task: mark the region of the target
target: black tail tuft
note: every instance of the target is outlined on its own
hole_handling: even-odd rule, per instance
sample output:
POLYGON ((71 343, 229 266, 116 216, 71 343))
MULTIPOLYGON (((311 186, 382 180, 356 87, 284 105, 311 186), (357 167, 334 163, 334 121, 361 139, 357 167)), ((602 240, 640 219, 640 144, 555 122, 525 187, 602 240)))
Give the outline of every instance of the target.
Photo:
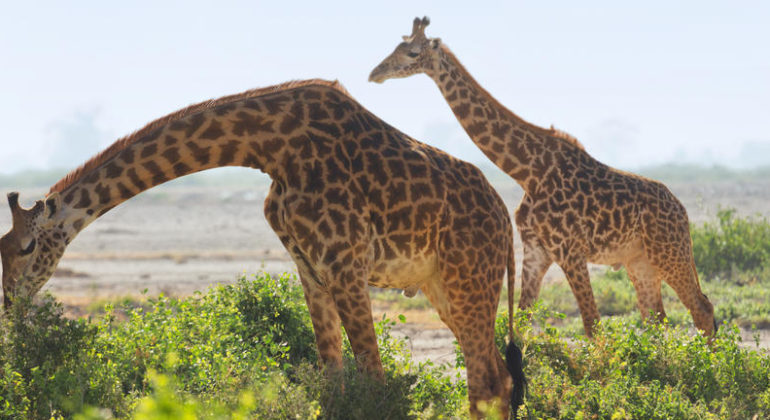
POLYGON ((507 346, 505 356, 507 367, 512 376, 513 382, 513 386, 511 398, 511 405, 513 412, 513 417, 515 420, 519 406, 523 403, 524 396, 527 385, 523 370, 522 361, 523 356, 519 347, 511 340, 507 346))

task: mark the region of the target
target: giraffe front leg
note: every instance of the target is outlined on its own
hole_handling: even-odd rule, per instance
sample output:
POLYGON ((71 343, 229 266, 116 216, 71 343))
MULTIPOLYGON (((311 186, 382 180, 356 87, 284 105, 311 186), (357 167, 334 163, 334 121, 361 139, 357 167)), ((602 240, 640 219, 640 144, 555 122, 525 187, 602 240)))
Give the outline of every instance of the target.
POLYGON ((566 276, 574 296, 575 296, 587 336, 592 337, 595 324, 600 318, 593 294, 586 262, 585 258, 573 257, 568 256, 563 263, 559 264, 566 276))
POLYGON ((713 306, 706 295, 702 292, 693 261, 682 258, 681 260, 668 261, 667 270, 658 269, 658 275, 662 281, 664 281, 672 287, 681 301, 689 311, 697 328, 707 337, 713 337, 716 332, 717 325, 716 325, 713 306))
POLYGON ((317 348, 321 362, 330 372, 342 369, 342 346, 340 321, 335 302, 328 290, 320 284, 316 278, 308 273, 303 274, 300 269, 300 278, 309 310, 316 339, 317 348))
POLYGON ((538 238, 530 231, 527 235, 520 229, 523 245, 524 243, 524 255, 522 267, 522 289, 518 307, 524 309, 530 307, 539 296, 542 286, 542 282, 546 272, 553 262, 546 249, 542 247, 538 238))
POLYGON ((384 380, 384 372, 381 361, 374 326, 370 300, 365 276, 358 275, 352 270, 334 275, 335 283, 330 289, 338 312, 349 339, 353 353, 360 368, 379 380, 384 380))
POLYGON ((519 308, 525 309, 531 306, 538 297, 541 290, 543 277, 553 261, 547 250, 543 247, 541 241, 537 236, 533 225, 534 221, 531 212, 531 199, 526 195, 516 211, 515 218, 517 228, 520 234, 523 245, 522 284, 521 294, 519 302, 519 308))

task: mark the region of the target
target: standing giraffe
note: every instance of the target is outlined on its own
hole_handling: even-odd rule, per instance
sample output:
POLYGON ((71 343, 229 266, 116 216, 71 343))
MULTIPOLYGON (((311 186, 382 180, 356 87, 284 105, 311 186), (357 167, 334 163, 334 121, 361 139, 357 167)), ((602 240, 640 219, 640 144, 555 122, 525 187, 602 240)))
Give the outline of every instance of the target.
POLYGON ((538 297, 545 272, 554 261, 562 268, 577 301, 587 335, 592 336, 594 324, 599 318, 589 279, 588 262, 626 267, 637 294, 638 306, 643 316, 658 320, 666 317, 661 297, 661 281, 668 283, 692 314, 696 326, 709 336, 716 330, 712 305, 701 290, 693 258, 688 216, 684 207, 662 183, 609 167, 590 156, 576 139, 553 129, 545 129, 527 122, 503 106, 475 81, 449 49, 437 38, 426 38, 424 31, 430 20, 415 18, 411 36, 405 36, 402 43, 372 71, 369 80, 380 83, 390 78, 400 78, 419 73, 427 74, 438 86, 455 115, 470 137, 491 161, 517 181, 526 193, 516 213, 516 224, 521 234, 524 250, 520 307, 527 308, 538 297))
POLYGON ((360 366, 378 379, 383 377, 367 286, 422 290, 457 338, 466 359, 472 414, 478 401, 500 398, 507 413, 510 394, 520 403, 522 382, 521 353, 511 340, 507 367, 494 344, 494 323, 503 275, 508 271, 510 284, 514 279, 513 234, 505 204, 476 167, 404 135, 359 105, 336 81, 308 80, 248 91, 191 106, 157 120, 117 142, 56 183, 45 198, 29 209, 20 208, 18 192, 7 195, 13 217, 13 229, 0 239, 3 273, 4 302, 7 308, 15 297, 34 295, 51 276, 67 245, 82 229, 120 203, 149 188, 181 176, 215 167, 242 166, 264 170, 273 180, 264 208, 266 218, 296 263, 311 316, 321 361, 338 370, 342 362, 340 322, 344 326, 360 366))

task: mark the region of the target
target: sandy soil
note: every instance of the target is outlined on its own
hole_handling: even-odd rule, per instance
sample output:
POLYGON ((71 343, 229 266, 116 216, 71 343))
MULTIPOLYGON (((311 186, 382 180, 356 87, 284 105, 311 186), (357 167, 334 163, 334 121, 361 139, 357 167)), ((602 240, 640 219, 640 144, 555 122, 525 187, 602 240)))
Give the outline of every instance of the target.
MULTIPOLYGON (((263 217, 262 204, 267 191, 267 182, 260 181, 250 188, 192 187, 177 186, 156 188, 133 199, 108 213, 83 231, 70 245, 54 276, 45 288, 65 303, 81 307, 94 299, 140 294, 145 288, 150 296, 162 292, 169 295, 182 296, 215 284, 235 281, 239 276, 264 270, 271 273, 279 273, 296 268, 263 217)), ((742 214, 760 214, 770 216, 770 181, 763 183, 729 184, 693 184, 669 185, 672 190, 686 206, 692 220, 698 222, 712 218, 720 205, 734 207, 742 214)), ((429 358, 437 362, 454 361, 453 336, 435 316, 421 316, 398 328, 399 333, 410 337, 414 352, 419 359, 429 358)), ((495 185, 511 211, 515 209, 521 197, 521 189, 512 182, 505 181, 495 185)), ((10 213, 3 199, 0 205, 0 232, 10 227, 10 213)), ((22 201, 29 205, 33 199, 43 197, 44 189, 22 191, 22 201)), ((555 265, 547 274, 546 281, 562 281, 563 275, 555 265)), ((516 237, 517 257, 521 262, 521 243, 516 237)), ((770 344, 770 333, 763 332, 764 346, 770 344)))

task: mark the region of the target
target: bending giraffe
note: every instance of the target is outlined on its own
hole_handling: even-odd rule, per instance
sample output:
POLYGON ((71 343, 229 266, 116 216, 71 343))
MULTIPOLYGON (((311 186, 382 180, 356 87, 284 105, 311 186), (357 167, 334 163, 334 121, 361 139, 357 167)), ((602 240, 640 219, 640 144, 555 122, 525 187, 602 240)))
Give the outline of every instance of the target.
POLYGON ((157 120, 117 142, 54 184, 48 195, 29 209, 20 208, 18 192, 7 195, 13 217, 13 229, 0 239, 4 301, 7 308, 16 297, 34 295, 51 276, 70 241, 89 224, 119 204, 152 187, 178 177, 218 166, 242 166, 263 170, 273 181, 263 209, 268 221, 296 263, 311 317, 320 358, 325 365, 338 369, 342 362, 340 322, 345 328, 360 367, 381 380, 384 376, 375 334, 367 285, 423 291, 457 338, 466 359, 472 411, 480 400, 501 399, 506 411, 512 390, 518 403, 522 392, 521 352, 511 340, 507 367, 494 344, 494 321, 505 270, 512 283, 514 270, 512 226, 504 203, 476 167, 404 135, 359 105, 336 81, 308 80, 248 91, 191 106, 157 120))
POLYGON ((589 279, 588 262, 625 267, 637 293, 638 306, 644 317, 661 320, 665 315, 661 294, 661 281, 669 284, 690 312, 697 327, 707 335, 712 335, 716 329, 712 305, 701 290, 693 258, 688 216, 684 207, 662 183, 609 167, 590 156, 576 139, 553 129, 545 129, 527 122, 506 108, 481 87, 439 38, 426 38, 424 31, 430 20, 415 18, 412 33, 372 71, 368 80, 381 83, 390 78, 401 78, 424 72, 436 83, 456 117, 470 137, 488 158, 515 180, 524 189, 525 195, 516 213, 516 224, 522 238, 524 253, 520 307, 527 308, 538 297, 545 272, 554 261, 562 268, 577 301, 587 335, 591 336, 599 316, 589 279))

